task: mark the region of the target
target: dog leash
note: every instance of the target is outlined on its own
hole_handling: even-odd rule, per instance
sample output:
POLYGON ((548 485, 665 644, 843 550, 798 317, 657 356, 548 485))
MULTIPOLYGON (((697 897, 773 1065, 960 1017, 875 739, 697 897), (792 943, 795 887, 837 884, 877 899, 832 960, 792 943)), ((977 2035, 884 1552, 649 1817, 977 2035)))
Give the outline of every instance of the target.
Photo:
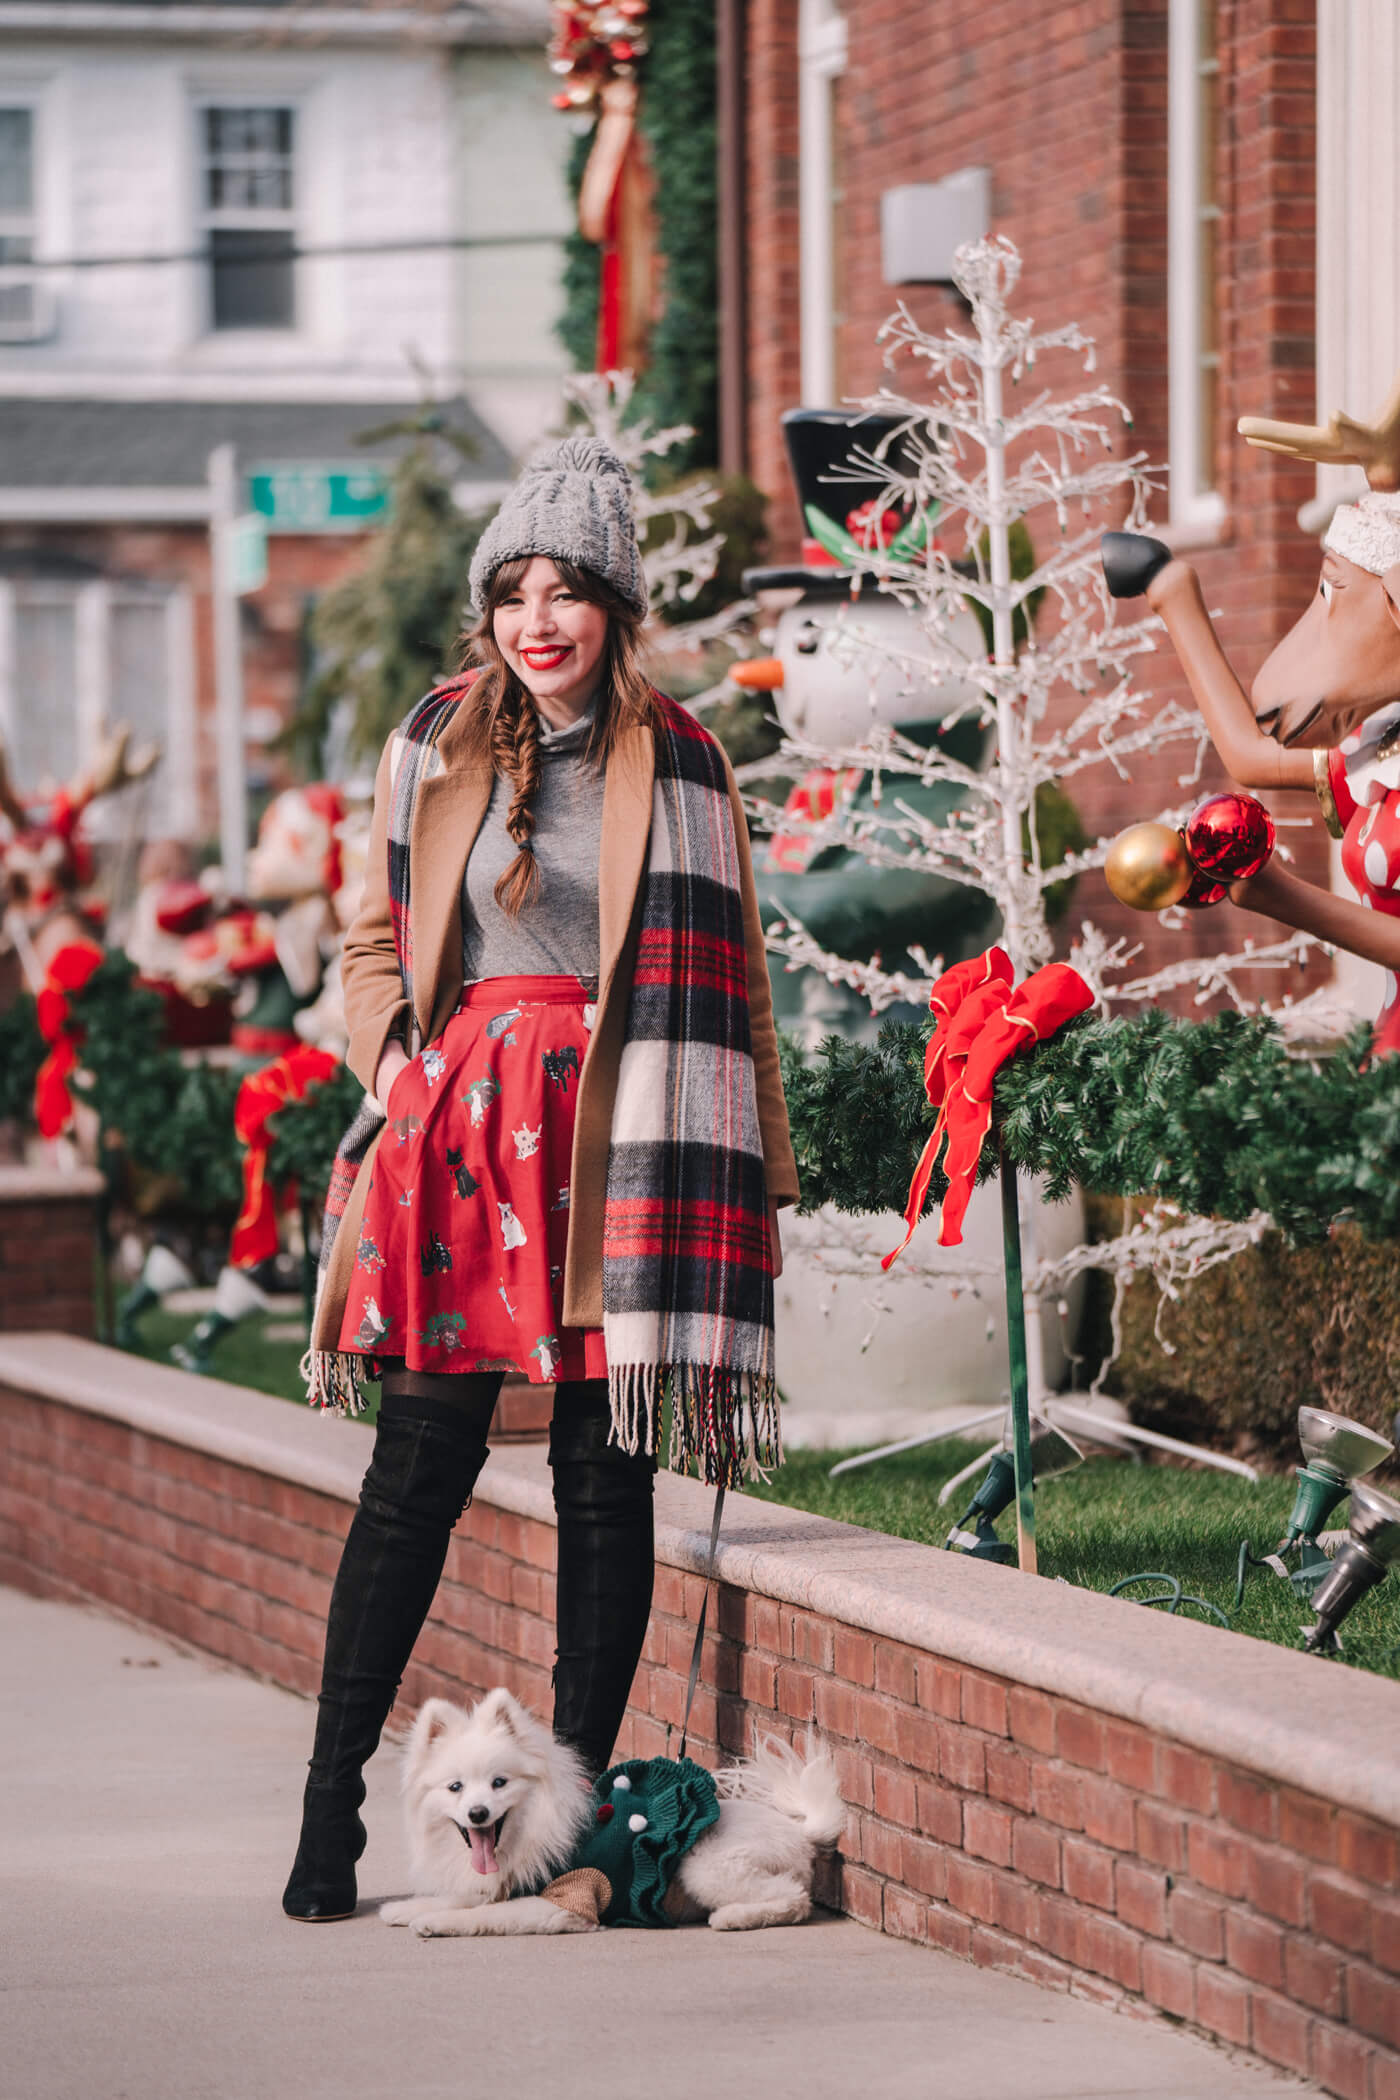
POLYGON ((699 1678, 710 1597, 713 1585, 725 1490, 721 1485, 716 1492, 705 1574, 705 1587, 690 1664, 678 1754, 679 1760, 685 1760, 690 1714, 699 1678))

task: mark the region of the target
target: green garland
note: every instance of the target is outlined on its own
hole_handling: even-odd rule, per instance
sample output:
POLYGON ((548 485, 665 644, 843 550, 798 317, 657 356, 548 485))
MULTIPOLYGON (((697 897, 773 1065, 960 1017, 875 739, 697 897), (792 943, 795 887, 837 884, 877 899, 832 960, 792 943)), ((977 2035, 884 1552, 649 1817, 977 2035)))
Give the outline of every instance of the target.
MULTIPOLYGON (((198 1061, 188 1064, 164 1041, 164 1007, 160 996, 137 983, 134 965, 123 954, 111 953, 72 1001, 73 1026, 82 1039, 81 1063, 72 1091, 95 1112, 99 1126, 99 1157, 111 1186, 124 1188, 141 1210, 232 1220, 241 1204, 243 1152, 234 1132, 234 1106, 245 1071, 198 1061)), ((280 1111, 270 1122, 269 1176, 279 1191, 294 1180, 314 1205, 329 1183, 336 1147, 364 1092, 344 1066, 332 1077, 280 1111)), ((24 1123, 32 1123, 33 1076, 44 1053, 32 999, 25 997, 0 1016, 0 1056, 4 1056, 5 1083, 0 1105, 24 1123), (13 1076, 28 1073, 23 1093, 13 1076)))
MULTIPOLYGON (((646 363, 633 398, 630 414, 660 426, 690 424, 696 437, 667 457, 666 472, 672 475, 718 458, 717 126, 714 9, 691 0, 652 0, 648 18, 649 55, 640 63, 639 131, 646 144, 655 183, 656 240, 664 271, 663 310, 652 331, 646 363)), ((577 369, 590 370, 595 364, 599 291, 599 249, 576 232, 565 239, 564 310, 556 331, 577 369)), ((575 141, 567 170, 575 204, 594 135, 590 130, 575 141)))
MULTIPOLYGON (((1364 1065, 1371 1032, 1359 1028, 1343 1049, 1311 1061, 1288 1056, 1272 1022, 1229 1013, 1191 1024, 1152 1010, 1128 1020, 1083 1016, 1002 1068, 995 1089, 996 1129, 1013 1164, 1045 1178, 1052 1200, 1077 1186, 1106 1195, 1162 1197, 1195 1214, 1237 1220, 1265 1210, 1294 1244, 1321 1243, 1338 1219, 1351 1219, 1369 1240, 1400 1239, 1400 1058, 1364 1065)), ((82 1072, 74 1086, 99 1117, 102 1159, 114 1180, 129 1172, 169 1186, 169 1200, 187 1213, 233 1215, 240 1199, 242 1154, 232 1128, 240 1072, 183 1059, 163 1041, 160 998, 139 986, 128 958, 110 954, 73 1002, 74 1023, 83 1035, 82 1072)), ((783 1075, 806 1210, 827 1202, 846 1212, 903 1211, 911 1176, 934 1119, 923 1089, 923 1060, 931 1023, 887 1023, 873 1046, 830 1037, 810 1064, 790 1039, 782 1040, 783 1075)), ((313 1202, 328 1183, 336 1145, 362 1097, 358 1081, 344 1067, 273 1118, 270 1172, 278 1188, 294 1180, 313 1202)), ((33 1075, 42 1054, 31 999, 0 1015, 10 1114, 30 1108, 10 1072, 33 1075)), ((996 1170, 994 1137, 983 1150, 981 1178, 996 1170)), ((946 1184, 935 1174, 929 1201, 940 1201, 946 1184)))
MULTIPOLYGON (((1338 1219, 1351 1218, 1369 1240, 1400 1238, 1400 1059, 1361 1069, 1371 1032, 1360 1028, 1343 1049, 1311 1063, 1288 1057, 1272 1023, 1228 1013, 1200 1023, 1179 1022, 1154 1009, 1127 1021, 1084 1016, 1003 1067, 995 1087, 996 1127, 1015 1166, 1046 1177, 1052 1200, 1076 1185, 1103 1194, 1161 1196, 1196 1214, 1239 1220, 1263 1209, 1293 1243, 1321 1242, 1338 1219)), ((904 1210, 911 1175, 934 1118, 923 1091, 923 1054, 932 1024, 887 1024, 873 1047, 830 1038, 810 1066, 791 1043, 783 1045, 783 1066, 805 1210, 828 1202, 845 1211, 904 1210)), ((980 1178, 996 1170, 995 1137, 984 1147, 980 1178)), ((939 1202, 947 1184, 935 1174, 929 1203, 939 1202)))

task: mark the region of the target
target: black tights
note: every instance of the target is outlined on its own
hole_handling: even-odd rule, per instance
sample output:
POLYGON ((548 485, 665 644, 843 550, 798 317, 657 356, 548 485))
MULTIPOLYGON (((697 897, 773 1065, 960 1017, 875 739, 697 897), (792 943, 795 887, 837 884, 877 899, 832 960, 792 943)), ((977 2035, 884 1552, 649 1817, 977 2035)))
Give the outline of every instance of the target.
MULTIPOLYGON (((378 1432, 332 1597, 313 1777, 340 1792, 372 1751, 435 1593, 454 1525, 465 1510, 487 1454, 487 1433, 502 1380, 501 1374, 413 1372, 400 1362, 384 1364, 378 1432)), ((557 1384, 549 1451, 558 1524, 554 1733, 577 1749, 594 1775, 609 1763, 645 1636, 653 1584, 653 1460, 611 1444, 607 1381, 598 1379, 557 1384)))

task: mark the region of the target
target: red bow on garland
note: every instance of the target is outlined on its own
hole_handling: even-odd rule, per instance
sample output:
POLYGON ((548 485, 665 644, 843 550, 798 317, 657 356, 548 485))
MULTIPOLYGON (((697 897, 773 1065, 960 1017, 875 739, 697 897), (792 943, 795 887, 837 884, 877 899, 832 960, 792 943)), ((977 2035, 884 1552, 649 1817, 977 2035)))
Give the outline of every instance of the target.
POLYGON ((75 1110, 68 1080, 78 1062, 79 1033, 70 1027, 71 995, 82 989, 103 960, 103 950, 96 942, 74 941, 59 949, 48 964, 45 980, 36 997, 36 1018, 41 1037, 51 1047, 36 1076, 34 1098, 35 1121, 42 1137, 53 1139, 68 1129, 75 1110))
POLYGON ((925 1089, 939 1116, 912 1178, 905 1214, 906 1238, 881 1261, 886 1270, 907 1245, 921 1215, 934 1167, 946 1136, 945 1172, 950 1186, 942 1204, 939 1245, 959 1245, 984 1140, 991 1125, 993 1087, 998 1070, 1016 1051, 1055 1034, 1063 1024, 1093 1004, 1094 992, 1078 972, 1064 963, 1046 966, 1013 989, 1013 968, 1006 952, 995 946, 981 956, 952 967, 934 985, 929 1004, 939 1023, 925 1054, 925 1089))
POLYGON ((268 1122, 290 1101, 302 1099, 309 1087, 332 1077, 340 1061, 325 1051, 303 1044, 241 1082, 233 1115, 236 1135, 246 1148, 243 1170, 243 1204, 230 1241, 229 1261, 236 1268, 251 1268, 278 1252, 277 1210, 274 1192, 266 1176, 272 1140, 268 1122))

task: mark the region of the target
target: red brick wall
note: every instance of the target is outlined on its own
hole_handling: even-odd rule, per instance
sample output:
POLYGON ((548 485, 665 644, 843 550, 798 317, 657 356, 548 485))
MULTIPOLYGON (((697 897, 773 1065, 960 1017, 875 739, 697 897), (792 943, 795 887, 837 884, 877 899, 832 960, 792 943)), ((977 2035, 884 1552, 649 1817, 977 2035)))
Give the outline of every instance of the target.
POLYGON ((0 1168, 0 1333, 45 1327, 76 1336, 91 1337, 95 1334, 95 1284, 97 1269, 97 1177, 85 1175, 71 1190, 55 1190, 56 1175, 35 1176, 20 1167, 0 1168))
MULTIPOLYGON (((851 1815, 840 1858, 825 1869, 819 1895, 868 1925, 1104 2002, 1140 2002, 1310 2077, 1347 2100, 1395 2100, 1400 2091, 1400 1833, 1135 1725, 762 1595, 722 1586, 692 1722, 700 1759, 749 1750, 757 1731, 792 1734, 814 1719, 835 1750, 851 1815)), ((322 1617, 348 1514, 345 1502, 74 1410, 0 1388, 0 1428, 8 1460, 0 1487, 0 1579, 45 1592, 97 1599, 281 1684, 309 1693, 317 1682, 322 1617)), ((469 1697, 498 1682, 547 1712, 555 1538, 551 1527, 491 1505, 487 1482, 454 1541, 439 1598, 402 1688, 405 1710, 436 1693, 469 1697)), ((662 1754, 678 1721, 703 1583, 695 1573, 659 1565, 653 1615, 618 1754, 662 1754)))
MULTIPOLYGON (((1098 340, 1100 372, 1134 414, 1124 445, 1163 463, 1167 454, 1167 0, 857 0, 846 0, 850 53, 837 107, 844 181, 842 387, 850 395, 917 382, 884 371, 874 335, 901 296, 923 325, 937 331, 958 317, 951 297, 933 287, 888 288, 881 279, 879 196, 893 185, 937 180, 968 164, 992 170, 992 231, 1012 237, 1025 259, 1017 307, 1046 329, 1076 321, 1098 340)), ((1317 546, 1297 531, 1296 510, 1313 493, 1312 471, 1245 447, 1233 433, 1241 413, 1312 417, 1315 272, 1315 0, 1218 0, 1221 77, 1220 270, 1222 376, 1216 430, 1218 481, 1228 511, 1220 544, 1195 555, 1227 648, 1245 683, 1306 604, 1317 570, 1317 546)), ((798 368, 795 1, 755 0, 749 11, 748 210, 751 315, 748 366, 750 471, 773 497, 774 557, 795 555, 799 527, 777 434, 779 414, 801 398, 798 368)), ((1223 907, 1170 936, 1117 904, 1099 877, 1082 880, 1070 924, 1084 917, 1146 946, 1145 965, 1270 937, 1269 923, 1223 907)), ((1105 833, 1184 798, 1185 745, 1137 760, 1127 787, 1105 766, 1075 776, 1071 790, 1091 830, 1105 833)), ((1166 644, 1136 672, 1139 687, 1186 700, 1186 688, 1166 644)), ((1325 878, 1326 842, 1319 823, 1291 836, 1303 874, 1325 878)), ((1040 375, 1047 385, 1072 383, 1065 363, 1040 375)), ((1212 761, 1201 792, 1224 781, 1212 761)))

